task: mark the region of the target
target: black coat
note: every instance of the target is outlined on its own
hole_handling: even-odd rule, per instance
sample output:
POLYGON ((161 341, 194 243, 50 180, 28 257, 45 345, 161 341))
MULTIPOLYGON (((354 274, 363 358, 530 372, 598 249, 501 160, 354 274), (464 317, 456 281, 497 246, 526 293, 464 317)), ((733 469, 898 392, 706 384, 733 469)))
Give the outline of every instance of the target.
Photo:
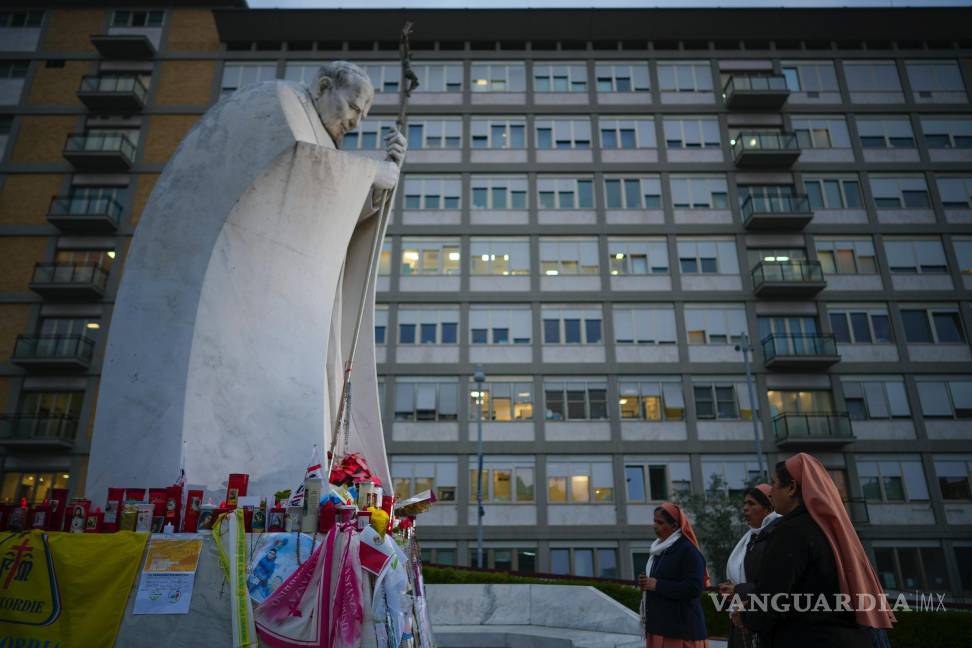
POLYGON ((681 537, 663 553, 654 558, 650 575, 657 580, 655 591, 645 591, 645 625, 647 634, 691 640, 700 640, 708 638, 700 599, 704 584, 705 564, 702 555, 686 537, 681 537))
MULTIPOLYGON (((750 539, 744 559, 744 568, 747 579, 746 583, 736 584, 735 592, 744 598, 755 589, 755 583, 761 567, 770 535, 781 518, 777 518, 758 531, 754 538, 750 539)), ((734 625, 731 625, 728 640, 728 648, 742 648, 746 645, 743 639, 742 630, 734 625)))
MULTIPOLYGON (((814 602, 822 593, 833 605, 840 590, 833 553, 828 540, 804 506, 800 505, 779 519, 767 536, 753 592, 770 596, 779 593, 811 595, 814 602)), ((762 648, 870 648, 870 637, 866 630, 856 624, 853 612, 807 611, 776 612, 770 610, 741 613, 744 625, 759 634, 762 648)))

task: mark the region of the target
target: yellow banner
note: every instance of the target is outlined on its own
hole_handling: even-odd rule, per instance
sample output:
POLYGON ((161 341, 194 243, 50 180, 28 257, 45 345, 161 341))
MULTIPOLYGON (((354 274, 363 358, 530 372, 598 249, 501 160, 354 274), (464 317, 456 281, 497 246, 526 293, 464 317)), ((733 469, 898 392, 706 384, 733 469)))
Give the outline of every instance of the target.
POLYGON ((0 646, 47 646, 51 648, 112 648, 148 536, 144 533, 121 532, 109 534, 44 533, 33 531, 26 533, 0 533, 0 646))

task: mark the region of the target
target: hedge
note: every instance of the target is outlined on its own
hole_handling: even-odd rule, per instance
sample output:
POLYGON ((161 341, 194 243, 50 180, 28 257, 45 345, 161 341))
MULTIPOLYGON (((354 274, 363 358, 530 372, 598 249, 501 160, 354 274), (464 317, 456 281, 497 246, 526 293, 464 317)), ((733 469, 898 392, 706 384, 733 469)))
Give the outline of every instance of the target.
MULTIPOLYGON (((972 644, 972 613, 964 611, 934 612, 913 611, 896 613, 898 622, 889 634, 893 648, 969 648, 972 644)), ((640 591, 632 585, 609 580, 560 577, 529 576, 496 571, 477 571, 466 569, 424 565, 423 572, 426 584, 560 584, 593 587, 637 613, 640 606, 640 591)), ((711 637, 725 637, 729 629, 728 615, 716 611, 709 596, 702 596, 702 605, 707 628, 711 637)))

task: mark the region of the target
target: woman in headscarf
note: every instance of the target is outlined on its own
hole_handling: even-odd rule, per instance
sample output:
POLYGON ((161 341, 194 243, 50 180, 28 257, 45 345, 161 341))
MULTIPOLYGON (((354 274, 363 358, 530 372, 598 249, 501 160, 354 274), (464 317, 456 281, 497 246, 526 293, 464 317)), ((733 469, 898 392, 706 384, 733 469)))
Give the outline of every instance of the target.
POLYGON ((639 574, 639 584, 643 592, 641 614, 646 636, 646 648, 708 648, 707 633, 700 598, 703 588, 708 585, 708 577, 695 533, 683 511, 677 505, 666 502, 654 510, 654 528, 657 538, 652 544, 644 573, 639 574))
POLYGON ((746 611, 741 614, 743 625, 760 634, 760 648, 870 648, 872 629, 889 629, 895 620, 887 605, 884 593, 845 509, 838 491, 829 474, 819 460, 803 452, 776 464, 772 482, 771 499, 775 510, 782 515, 770 534, 754 590, 757 595, 775 596, 790 605, 787 611, 772 605, 765 611, 746 611), (861 595, 873 596, 877 604, 868 611, 867 598, 861 595), (828 609, 818 605, 822 594, 828 609), (839 595, 849 595, 849 601, 839 595))
MULTIPOLYGON (((768 484, 760 484, 744 493, 742 509, 748 528, 731 553, 727 562, 726 573, 728 581, 719 585, 720 593, 730 595, 737 593, 744 597, 751 590, 763 558, 769 526, 781 516, 774 512, 769 497, 772 487, 768 484)), ((728 648, 753 648, 755 643, 749 630, 734 623, 730 628, 728 648)), ((733 619, 739 619, 736 614, 733 619)))

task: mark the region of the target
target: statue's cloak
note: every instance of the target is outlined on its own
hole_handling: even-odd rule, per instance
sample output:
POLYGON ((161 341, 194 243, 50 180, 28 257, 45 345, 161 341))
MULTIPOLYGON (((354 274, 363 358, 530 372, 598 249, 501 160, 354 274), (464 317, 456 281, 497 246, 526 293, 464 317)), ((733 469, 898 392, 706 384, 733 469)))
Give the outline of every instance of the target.
POLYGON ((257 84, 240 90, 212 107, 188 134, 165 167, 144 210, 129 249, 111 323, 103 367, 85 492, 96 504, 104 501, 108 487, 158 487, 174 483, 184 460, 189 483, 204 485, 208 496, 220 497, 230 472, 249 473, 249 493, 265 496, 301 481, 315 443, 325 450, 333 430, 342 388, 342 376, 359 302, 366 304, 354 363, 351 450, 361 452, 389 490, 391 485, 381 428, 373 333, 374 283, 365 295, 369 256, 379 219, 372 204, 372 187, 378 162, 335 149, 302 85, 278 81, 257 84))

